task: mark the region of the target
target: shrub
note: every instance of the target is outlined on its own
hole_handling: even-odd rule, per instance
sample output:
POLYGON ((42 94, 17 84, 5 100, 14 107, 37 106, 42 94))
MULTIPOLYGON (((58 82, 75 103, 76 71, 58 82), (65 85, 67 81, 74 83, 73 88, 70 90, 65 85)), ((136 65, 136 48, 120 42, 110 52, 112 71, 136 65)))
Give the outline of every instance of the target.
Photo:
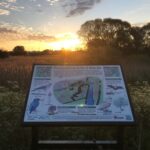
POLYGON ((0 58, 8 58, 9 56, 8 52, 4 51, 5 50, 0 50, 0 58))

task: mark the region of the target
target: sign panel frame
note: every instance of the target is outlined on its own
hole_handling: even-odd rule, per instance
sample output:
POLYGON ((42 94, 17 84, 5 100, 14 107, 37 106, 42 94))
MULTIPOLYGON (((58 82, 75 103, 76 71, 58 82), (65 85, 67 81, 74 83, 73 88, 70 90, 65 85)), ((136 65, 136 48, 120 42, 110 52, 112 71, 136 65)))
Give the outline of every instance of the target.
POLYGON ((61 65, 39 64, 34 64, 32 70, 32 74, 28 91, 26 97, 22 119, 23 126, 55 126, 70 125, 68 126, 89 125, 135 125, 136 121, 134 112, 127 86, 123 70, 121 65, 61 65))

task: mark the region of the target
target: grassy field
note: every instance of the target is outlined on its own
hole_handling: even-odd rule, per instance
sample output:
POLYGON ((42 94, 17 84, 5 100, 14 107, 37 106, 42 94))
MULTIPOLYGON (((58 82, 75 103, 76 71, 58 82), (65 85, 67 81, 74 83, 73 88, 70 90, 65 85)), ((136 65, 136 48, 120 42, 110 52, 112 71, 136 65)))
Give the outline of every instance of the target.
POLYGON ((121 64, 123 67, 124 72, 128 82, 145 81, 150 81, 150 67, 149 69, 150 63, 150 56, 140 55, 126 56, 120 57, 114 56, 108 57, 110 56, 98 56, 92 55, 94 56, 84 53, 75 52, 73 53, 66 53, 54 55, 44 56, 17 56, 11 57, 7 59, 0 59, 0 85, 6 85, 10 84, 7 82, 12 81, 16 81, 21 89, 27 89, 27 86, 30 79, 32 67, 33 64, 83 64, 121 64))
MULTIPOLYGON (((91 55, 84 53, 75 52, 73 53, 66 53, 54 55, 44 56, 18 56, 10 57, 6 59, 0 59, 0 124, 0 149, 17 150, 23 149, 24 150, 28 150, 30 146, 31 136, 31 128, 23 128, 21 125, 21 116, 25 98, 27 92, 28 86, 30 79, 32 67, 33 64, 42 64, 40 63, 49 64, 121 64, 123 68, 132 100, 138 122, 137 127, 126 128, 125 137, 125 148, 128 150, 150 150, 149 138, 150 140, 150 130, 149 132, 150 124, 150 72, 150 57, 142 55, 136 55, 120 57, 114 56, 110 57, 106 56, 99 56, 91 55)), ((97 127, 93 128, 66 128, 60 129, 55 128, 48 134, 52 135, 53 139, 94 139, 92 138, 98 139, 106 136, 112 138, 111 132, 113 135, 114 128, 108 133, 105 127, 101 128, 101 129, 97 127)), ((47 136, 49 129, 42 129, 42 133, 41 138, 43 138, 42 135, 47 136)))

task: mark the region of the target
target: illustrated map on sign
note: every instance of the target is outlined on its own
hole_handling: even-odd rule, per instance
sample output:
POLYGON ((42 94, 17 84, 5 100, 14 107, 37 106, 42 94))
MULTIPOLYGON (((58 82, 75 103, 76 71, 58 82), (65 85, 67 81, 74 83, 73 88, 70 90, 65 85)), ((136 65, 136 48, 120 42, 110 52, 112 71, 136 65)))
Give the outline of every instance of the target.
POLYGON ((61 123, 68 122, 66 123, 78 122, 87 123, 85 122, 98 123, 105 122, 134 123, 134 116, 132 112, 131 102, 130 102, 123 77, 121 67, 118 65, 92 65, 94 66, 86 65, 80 66, 72 65, 68 65, 63 66, 59 65, 58 66, 52 65, 34 65, 33 72, 30 89, 27 97, 26 102, 23 121, 25 124, 46 123, 61 123))
POLYGON ((99 78, 91 77, 86 77, 88 78, 83 78, 76 80, 66 80, 55 83, 54 88, 53 87, 54 94, 56 98, 59 102, 63 104, 76 105, 82 105, 80 104, 87 105, 98 105, 101 100, 102 93, 101 91, 102 89, 101 80, 97 79, 99 78))

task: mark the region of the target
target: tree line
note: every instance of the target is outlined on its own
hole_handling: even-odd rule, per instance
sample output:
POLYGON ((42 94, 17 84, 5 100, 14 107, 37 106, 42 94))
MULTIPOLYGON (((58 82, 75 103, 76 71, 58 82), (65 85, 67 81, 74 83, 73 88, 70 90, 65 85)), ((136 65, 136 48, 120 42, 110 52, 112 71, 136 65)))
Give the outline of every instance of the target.
POLYGON ((127 21, 123 21, 120 19, 116 19, 106 18, 104 19, 98 19, 86 21, 83 25, 82 23, 80 30, 78 32, 79 36, 83 39, 86 45, 88 51, 95 52, 102 52, 99 50, 103 49, 106 50, 108 47, 110 51, 114 49, 119 52, 128 54, 131 53, 149 53, 150 55, 150 22, 145 25, 141 27, 133 26, 128 22, 127 21))
POLYGON ((26 51, 24 47, 25 46, 17 45, 19 46, 15 46, 12 51, 6 51, 2 49, 0 49, 0 58, 6 58, 10 56, 35 56, 48 55, 54 53, 53 51, 48 49, 41 51, 26 51))
MULTIPOLYGON (((146 54, 150 55, 150 23, 145 24, 141 27, 136 26, 132 26, 129 22, 118 19, 107 18, 103 19, 99 19, 91 20, 87 21, 81 25, 80 29, 77 34, 81 37, 84 42, 85 43, 87 52, 93 53, 93 54, 97 53, 101 54, 104 53, 115 54, 119 53, 124 54, 146 54)), ((41 52, 37 51, 27 52, 24 47, 25 46, 15 46, 13 50, 9 52, 0 49, 0 58, 4 58, 9 56, 10 55, 29 55, 33 56, 42 55, 54 54, 56 52, 52 51, 48 50, 48 49, 41 52)))

